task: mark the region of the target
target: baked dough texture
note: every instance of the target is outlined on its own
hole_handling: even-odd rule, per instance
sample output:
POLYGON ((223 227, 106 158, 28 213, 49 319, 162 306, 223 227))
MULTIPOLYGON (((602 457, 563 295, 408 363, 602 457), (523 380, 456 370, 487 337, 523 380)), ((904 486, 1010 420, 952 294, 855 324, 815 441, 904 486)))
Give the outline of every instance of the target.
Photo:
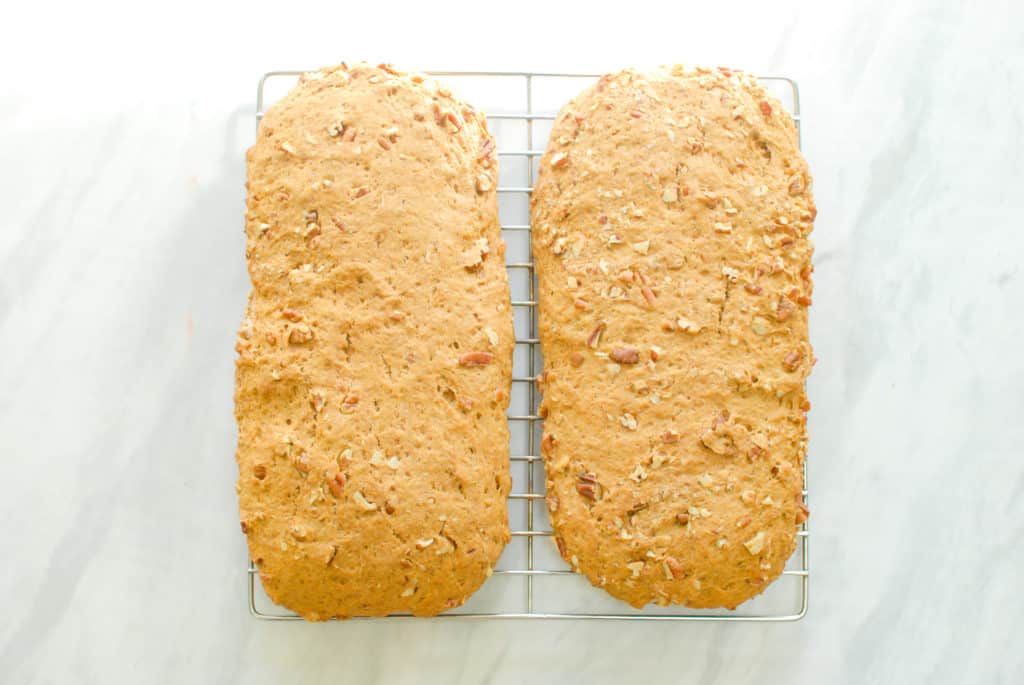
POLYGON ((805 380, 813 363, 807 328, 812 248, 809 237, 815 215, 810 178, 790 115, 751 76, 733 70, 686 69, 677 66, 644 73, 629 70, 604 77, 564 107, 557 117, 532 198, 533 251, 539 282, 540 337, 544 355, 542 450, 547 471, 548 506, 561 555, 594 584, 637 607, 650 603, 733 608, 759 593, 782 572, 796 545, 798 526, 808 515, 801 498, 807 438, 805 380))
POLYGON ((505 415, 510 395, 513 327, 496 199, 497 163, 484 116, 427 77, 359 63, 306 73, 294 90, 267 111, 248 155, 246 253, 252 288, 237 343, 236 406, 241 526, 269 598, 311 620, 408 612, 425 617, 462 604, 489 576, 508 539, 509 437, 505 415))

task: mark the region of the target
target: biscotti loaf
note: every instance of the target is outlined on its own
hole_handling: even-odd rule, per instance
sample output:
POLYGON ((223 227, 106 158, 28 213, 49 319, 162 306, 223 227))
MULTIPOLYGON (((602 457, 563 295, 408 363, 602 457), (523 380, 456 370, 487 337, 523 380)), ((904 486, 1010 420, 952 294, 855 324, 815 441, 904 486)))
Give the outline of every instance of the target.
POLYGON ((545 361, 542 412, 546 417, 542 448, 547 472, 548 506, 561 555, 599 587, 637 607, 650 603, 735 608, 780 575, 796 544, 798 526, 808 515, 801 498, 807 402, 804 387, 813 360, 807 332, 812 247, 808 237, 815 214, 807 166, 800 154, 793 120, 753 78, 739 72, 673 67, 646 73, 627 71, 604 77, 563 108, 556 119, 532 199, 533 250, 539 282, 540 337, 545 361))
POLYGON ((252 288, 237 344, 236 405, 241 524, 268 597, 310 620, 407 612, 426 617, 461 604, 490 574, 509 537, 506 502, 510 486, 506 411, 510 393, 513 328, 497 208, 494 144, 483 115, 422 76, 362 64, 307 73, 293 91, 267 111, 248 157, 246 252, 252 288))

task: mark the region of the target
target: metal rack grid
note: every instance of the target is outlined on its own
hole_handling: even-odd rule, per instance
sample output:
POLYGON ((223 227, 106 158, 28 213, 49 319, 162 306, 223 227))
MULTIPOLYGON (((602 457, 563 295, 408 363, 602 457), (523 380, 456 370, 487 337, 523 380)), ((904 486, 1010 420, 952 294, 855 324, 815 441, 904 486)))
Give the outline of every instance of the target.
MULTIPOLYGON (((511 523, 517 513, 525 516, 525 528, 512 530, 512 540, 491 579, 461 608, 436 618, 511 618, 777 622, 798 620, 807 613, 809 594, 809 531, 806 521, 798 533, 798 547, 782 575, 761 595, 733 611, 683 610, 651 606, 641 610, 634 610, 588 585, 585 578, 571 570, 553 551, 553 542, 534 543, 539 538, 551 538, 553 534, 546 524, 546 508, 535 504, 544 498, 543 479, 536 471, 542 460, 538 448, 542 420, 538 413, 539 397, 534 380, 541 371, 536 305, 536 285, 530 243, 529 207, 510 222, 502 215, 501 228, 508 247, 506 254, 515 320, 516 353, 513 371, 513 405, 518 394, 526 407, 525 413, 516 413, 511 406, 508 418, 512 442, 513 491, 509 502, 511 523), (544 610, 535 599, 540 583, 574 583, 590 592, 584 603, 593 604, 596 595, 609 610, 588 610, 575 606, 570 610, 544 610), (518 579, 524 587, 498 598, 475 599, 499 579, 518 579), (773 593, 785 592, 790 606, 744 609, 752 605, 760 606, 773 593), (510 565, 502 564, 509 551, 520 552, 510 565), (541 560, 542 545, 547 545, 550 561, 541 560), (515 253, 525 253, 526 259, 515 259, 515 253), (526 473, 516 475, 517 464, 526 473), (783 587, 795 581, 796 589, 783 587), (517 443, 525 454, 516 454, 517 443), (515 548, 525 542, 525 550, 515 548)), ((595 74, 442 71, 428 73, 442 80, 483 79, 518 89, 525 105, 518 111, 496 110, 486 118, 498 142, 497 155, 504 160, 525 159, 525 177, 517 184, 499 178, 498 199, 511 196, 530 197, 539 160, 547 143, 547 131, 535 132, 538 124, 550 127, 559 106, 535 109, 535 93, 538 82, 563 80, 569 86, 562 101, 574 96, 584 85, 600 76, 595 74), (501 124, 521 121, 525 126, 525 149, 504 143, 501 124)), ((302 620, 298 615, 282 612, 265 598, 256 581, 258 572, 250 560, 248 571, 248 604, 251 615, 264 620, 302 620)), ((800 142, 802 135, 798 84, 788 77, 764 76, 758 80, 790 106, 800 142)), ((265 110, 268 84, 277 81, 295 82, 303 70, 269 71, 258 81, 256 116, 258 122, 265 110)), ((807 502, 807 468, 805 459, 803 499, 807 502)), ((386 618, 409 617, 403 613, 386 618)))

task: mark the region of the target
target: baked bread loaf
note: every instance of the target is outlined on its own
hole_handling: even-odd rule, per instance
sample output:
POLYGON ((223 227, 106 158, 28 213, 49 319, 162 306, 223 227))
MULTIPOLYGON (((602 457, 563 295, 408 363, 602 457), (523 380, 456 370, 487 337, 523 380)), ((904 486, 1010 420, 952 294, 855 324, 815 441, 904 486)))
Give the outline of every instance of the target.
POLYGON ((252 288, 237 344, 236 406, 241 524, 268 597, 310 620, 407 612, 426 617, 461 604, 489 575, 509 537, 506 502, 510 484, 506 411, 510 393, 513 327, 496 198, 497 163, 484 116, 425 77, 359 63, 306 74, 292 92, 267 111, 248 156, 246 252, 252 288))
POLYGON ((761 591, 781 573, 796 544, 798 526, 807 516, 801 497, 808 405, 803 387, 813 360, 807 332, 812 247, 808 238, 815 215, 808 169, 799 151, 795 124, 779 103, 750 76, 734 71, 671 67, 643 73, 628 70, 604 77, 564 107, 556 119, 532 199, 533 250, 539 282, 540 337, 545 361, 542 414, 546 416, 542 446, 547 472, 548 506, 561 555, 599 587, 637 607, 650 603, 733 608, 761 591))

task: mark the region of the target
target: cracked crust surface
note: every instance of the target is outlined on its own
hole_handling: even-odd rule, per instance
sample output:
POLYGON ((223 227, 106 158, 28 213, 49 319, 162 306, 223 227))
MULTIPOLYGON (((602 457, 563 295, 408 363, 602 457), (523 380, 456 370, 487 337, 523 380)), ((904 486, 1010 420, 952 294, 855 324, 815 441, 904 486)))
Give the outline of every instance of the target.
POLYGON ((512 317, 497 210, 495 146, 483 116, 423 76, 362 64, 307 73, 292 92, 268 110, 248 155, 246 253, 252 288, 237 344, 236 405, 241 525, 269 598, 310 620, 407 612, 426 617, 459 605, 486 580, 509 538, 506 501, 510 486, 506 413, 511 385, 512 317))
POLYGON ((751 77, 735 71, 673 67, 642 73, 629 70, 604 77, 564 107, 556 120, 532 198, 533 250, 539 282, 540 335, 545 361, 542 413, 546 413, 542 446, 548 478, 548 506, 561 555, 594 584, 637 607, 650 603, 733 608, 759 593, 782 572, 795 547, 798 526, 808 515, 801 501, 802 468, 806 450, 805 380, 814 361, 807 333, 812 248, 809 238, 815 214, 808 171, 790 115, 751 77))

